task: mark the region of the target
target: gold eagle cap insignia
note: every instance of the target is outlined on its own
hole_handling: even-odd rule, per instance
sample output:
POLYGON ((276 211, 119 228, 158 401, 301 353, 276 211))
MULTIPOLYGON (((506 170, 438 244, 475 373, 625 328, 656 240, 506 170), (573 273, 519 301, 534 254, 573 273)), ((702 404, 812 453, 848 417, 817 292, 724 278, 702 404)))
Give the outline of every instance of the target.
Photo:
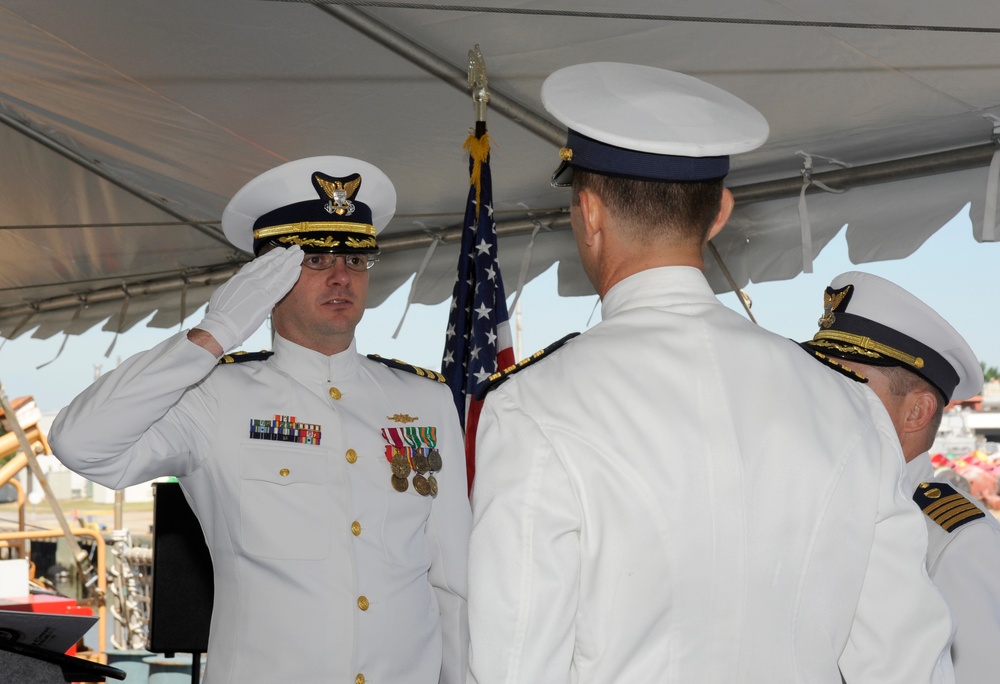
POLYGON ((417 417, 413 417, 407 414, 402 414, 398 413, 391 416, 387 416, 387 420, 390 420, 397 423, 401 423, 406 424, 415 422, 420 419, 417 417))
POLYGON ((326 175, 316 171, 312 176, 315 189, 328 199, 323 208, 329 213, 344 217, 352 215, 356 209, 353 200, 361 184, 362 179, 359 173, 343 178, 337 178, 326 175))
POLYGON ((360 186, 362 180, 360 175, 346 180, 342 179, 329 180, 322 178, 317 175, 315 181, 325 194, 328 199, 334 199, 341 191, 346 199, 353 200, 360 186))
POLYGON ((825 291, 824 296, 824 313, 818 322, 820 327, 826 329, 830 328, 836 320, 835 312, 839 309, 846 298, 853 292, 854 286, 849 284, 843 288, 836 290, 828 287, 825 291))

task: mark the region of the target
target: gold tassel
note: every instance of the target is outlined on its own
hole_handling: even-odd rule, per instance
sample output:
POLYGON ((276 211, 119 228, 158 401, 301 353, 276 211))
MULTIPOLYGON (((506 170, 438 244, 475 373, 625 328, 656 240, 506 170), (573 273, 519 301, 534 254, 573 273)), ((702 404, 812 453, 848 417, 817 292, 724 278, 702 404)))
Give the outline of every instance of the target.
POLYGON ((481 166, 488 159, 490 151, 490 137, 487 135, 477 138, 474 134, 470 134, 463 145, 463 149, 468 152, 473 161, 473 167, 470 176, 470 185, 474 185, 476 189, 476 217, 478 222, 480 208, 481 188, 481 166))

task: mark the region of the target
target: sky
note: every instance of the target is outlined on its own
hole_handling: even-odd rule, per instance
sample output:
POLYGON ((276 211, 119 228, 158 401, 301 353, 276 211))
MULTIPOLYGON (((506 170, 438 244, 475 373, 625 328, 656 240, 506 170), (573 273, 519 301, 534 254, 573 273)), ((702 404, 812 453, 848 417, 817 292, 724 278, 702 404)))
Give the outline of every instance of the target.
MULTIPOLYGON (((975 242, 966 208, 907 259, 854 265, 850 263, 843 231, 816 257, 813 274, 802 274, 790 280, 747 285, 746 290, 753 302, 752 309, 758 324, 790 339, 801 340, 811 338, 822 314, 823 290, 837 274, 852 270, 866 271, 892 280, 928 303, 964 335, 980 359, 991 366, 1000 366, 1000 324, 992 282, 1000 257, 1000 244, 975 242)), ((43 414, 54 414, 100 375, 130 356, 153 346, 179 329, 152 329, 141 323, 116 339, 114 334, 95 327, 83 335, 70 337, 60 355, 63 335, 40 341, 25 335, 0 345, 0 382, 9 398, 32 395, 43 414), (115 345, 109 358, 104 355, 114 340, 115 345)), ((397 339, 391 339, 405 308, 409 285, 404 286, 378 307, 367 311, 357 333, 358 351, 376 354, 439 370, 449 309, 448 301, 434 306, 412 305, 397 339)), ((556 266, 526 285, 520 304, 520 320, 511 312, 517 358, 522 358, 571 332, 585 330, 601 321, 596 296, 560 298, 556 293, 556 266)), ((241 347, 253 351, 270 348, 269 335, 265 325, 241 347)), ((719 296, 724 304, 743 313, 734 293, 719 296)), ((504 274, 506 290, 513 295, 517 274, 504 274)), ((188 317, 186 326, 195 326, 203 312, 188 317)))

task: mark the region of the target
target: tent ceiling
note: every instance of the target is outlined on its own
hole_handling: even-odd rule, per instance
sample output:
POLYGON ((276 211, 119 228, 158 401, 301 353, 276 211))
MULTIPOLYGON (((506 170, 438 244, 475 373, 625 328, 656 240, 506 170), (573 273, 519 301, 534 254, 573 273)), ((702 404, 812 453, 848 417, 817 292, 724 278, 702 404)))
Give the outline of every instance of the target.
MULTIPOLYGON (((547 185, 562 133, 540 106, 539 85, 556 68, 583 61, 602 60, 644 63, 691 73, 737 94, 761 109, 772 126, 767 146, 736 159, 729 183, 742 198, 730 225, 714 243, 737 285, 795 277, 805 264, 798 192, 805 152, 812 156, 814 175, 848 191, 836 195, 811 188, 807 200, 812 257, 846 225, 851 258, 856 262, 905 257, 970 201, 979 238, 996 115, 1000 118, 1000 6, 987 0, 854 2, 723 0, 672 2, 666 19, 662 2, 621 0, 613 7, 589 0, 491 0, 448 6, 401 2, 313 4, 278 0, 173 0, 168 3, 136 3, 125 0, 0 0, 0 233, 0 335, 78 333, 106 320, 106 329, 124 330, 156 310, 152 325, 171 326, 206 301, 215 285, 247 258, 219 237, 218 219, 229 197, 251 177, 288 159, 330 153, 361 157, 383 168, 398 187, 398 214, 381 237, 387 252, 373 276, 370 305, 377 304, 410 278, 423 260, 433 235, 443 239, 418 282, 415 301, 434 304, 450 296, 457 255, 455 240, 467 191, 467 160, 461 146, 473 119, 471 98, 461 87, 471 47, 481 45, 494 95, 488 122, 493 140, 494 207, 501 222, 501 264, 512 293, 535 219, 544 226, 533 243, 529 278, 559 261, 560 295, 592 292, 577 264, 565 213, 568 192, 547 185)), ((730 287, 718 265, 710 261, 710 278, 719 292, 730 287)))

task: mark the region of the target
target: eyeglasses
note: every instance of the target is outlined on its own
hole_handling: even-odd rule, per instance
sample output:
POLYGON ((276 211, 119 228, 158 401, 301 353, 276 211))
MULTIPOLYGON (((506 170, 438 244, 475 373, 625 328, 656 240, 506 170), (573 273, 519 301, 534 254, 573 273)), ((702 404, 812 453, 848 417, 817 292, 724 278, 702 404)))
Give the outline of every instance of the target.
POLYGON ((378 260, 378 254, 344 254, 322 253, 306 253, 302 265, 312 270, 319 271, 325 270, 334 266, 338 259, 343 259, 345 267, 349 270, 357 272, 363 272, 372 268, 378 260))

